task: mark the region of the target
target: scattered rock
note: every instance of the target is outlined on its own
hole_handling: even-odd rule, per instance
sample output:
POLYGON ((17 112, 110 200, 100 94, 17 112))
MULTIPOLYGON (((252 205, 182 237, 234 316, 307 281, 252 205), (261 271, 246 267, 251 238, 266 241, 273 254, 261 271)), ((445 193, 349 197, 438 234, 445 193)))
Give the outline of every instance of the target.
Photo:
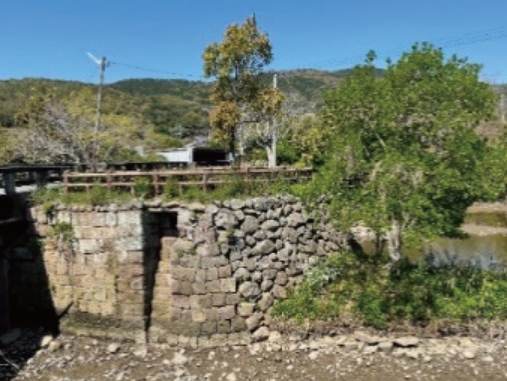
POLYGON ((475 359, 476 357, 476 353, 473 351, 468 349, 464 351, 463 350, 462 354, 465 359, 475 359))
POLYGON ((54 340, 50 342, 48 346, 48 350, 52 352, 55 352, 60 349, 61 345, 58 341, 54 341, 54 340))
POLYGON ((282 336, 280 332, 276 331, 271 331, 268 340, 270 342, 278 342, 282 341, 282 336))
POLYGON ((402 347, 415 347, 419 345, 419 339, 416 337, 400 337, 402 338, 398 338, 393 341, 395 345, 402 347))
POLYGON ((392 351, 393 346, 393 342, 391 341, 383 341, 378 344, 378 349, 383 352, 388 352, 392 351))
POLYGON ((270 332, 268 328, 264 326, 265 327, 261 327, 253 333, 253 339, 256 341, 262 341, 268 339, 270 335, 270 332))
POLYGON ((52 335, 47 335, 43 336, 40 342, 40 347, 43 348, 47 348, 54 339, 52 335))
POLYGON ((172 360, 172 364, 175 366, 183 366, 187 364, 188 364, 189 360, 190 359, 181 352, 176 352, 172 360))
POLYGON ((112 343, 107 347, 107 351, 112 354, 117 353, 120 348, 120 344, 116 343, 112 343))
POLYGON ((379 343, 379 338, 377 337, 372 336, 367 333, 363 331, 355 331, 353 335, 355 339, 369 345, 375 345, 379 343))
POLYGON ((356 341, 347 341, 343 343, 343 346, 346 351, 350 351, 357 350, 359 347, 359 343, 356 341))
POLYGON ((309 360, 317 360, 317 359, 319 356, 319 352, 317 351, 313 351, 307 356, 311 359, 309 360))

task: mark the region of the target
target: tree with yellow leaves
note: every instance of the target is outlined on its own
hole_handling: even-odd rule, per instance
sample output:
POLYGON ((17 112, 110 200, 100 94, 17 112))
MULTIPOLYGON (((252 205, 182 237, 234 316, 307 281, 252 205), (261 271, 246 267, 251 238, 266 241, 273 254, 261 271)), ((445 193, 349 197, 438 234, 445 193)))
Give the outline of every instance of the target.
MULTIPOLYGON (((210 122, 213 132, 214 140, 227 146, 231 153, 235 156, 239 143, 239 151, 242 151, 242 136, 249 127, 261 123, 267 124, 275 117, 280 110, 284 98, 282 93, 275 87, 262 80, 263 69, 271 62, 273 57, 271 44, 266 33, 259 31, 255 16, 251 16, 241 25, 233 24, 228 27, 221 43, 213 43, 207 46, 203 54, 205 77, 216 79, 211 95, 211 99, 216 105, 216 109, 210 114, 210 122)), ((271 140, 262 139, 266 148, 271 146, 271 140)), ((276 139, 276 134, 272 133, 272 139, 276 139)))

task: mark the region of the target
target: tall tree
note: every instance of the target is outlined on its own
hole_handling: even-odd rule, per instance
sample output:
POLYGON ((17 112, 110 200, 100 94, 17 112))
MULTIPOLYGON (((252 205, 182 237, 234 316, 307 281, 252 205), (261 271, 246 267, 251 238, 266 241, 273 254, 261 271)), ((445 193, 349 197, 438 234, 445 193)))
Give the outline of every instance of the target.
POLYGON ((272 61, 272 48, 267 34, 259 31, 255 16, 251 16, 241 25, 233 24, 228 27, 222 43, 213 43, 207 46, 203 54, 204 66, 204 75, 208 78, 212 77, 217 78, 210 95, 217 108, 210 114, 210 122, 215 140, 226 144, 231 153, 236 153, 236 144, 239 140, 240 152, 242 141, 241 136, 242 129, 247 129, 249 124, 256 123, 265 123, 274 117, 281 107, 283 96, 279 90, 262 80, 261 76, 265 67, 272 61))
POLYGON ((488 85, 478 79, 480 67, 454 56, 446 60, 443 52, 428 44, 416 45, 396 63, 390 63, 383 79, 375 78, 374 53, 369 54, 365 65, 357 67, 341 86, 327 95, 323 113, 323 122, 328 134, 327 161, 311 188, 315 195, 325 193, 331 195, 332 215, 342 228, 350 228, 360 223, 373 229, 377 234, 377 253, 381 253, 385 243, 392 260, 397 261, 402 257, 404 241, 457 235, 467 207, 483 196, 494 197, 505 189, 502 171, 490 172, 500 179, 487 178, 487 160, 498 155, 473 131, 479 122, 493 117, 497 98, 488 85))

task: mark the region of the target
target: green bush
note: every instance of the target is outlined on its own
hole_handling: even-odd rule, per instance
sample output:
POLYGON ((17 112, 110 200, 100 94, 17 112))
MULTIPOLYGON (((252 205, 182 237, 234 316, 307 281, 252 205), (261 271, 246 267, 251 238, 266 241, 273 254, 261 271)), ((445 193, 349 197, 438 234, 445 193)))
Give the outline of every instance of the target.
POLYGON ((135 195, 143 199, 153 198, 154 194, 154 189, 152 181, 152 179, 148 177, 140 177, 135 179, 134 191, 135 195))
POLYGON ((291 293, 288 299, 273 306, 272 315, 282 319, 290 319, 295 321, 337 319, 351 315, 359 322, 378 329, 386 328, 390 325, 402 322, 425 325, 431 322, 447 321, 462 323, 478 320, 507 320, 507 274, 503 271, 496 271, 481 269, 465 263, 450 263, 436 266, 432 261, 413 263, 407 260, 390 269, 387 262, 382 260, 374 261, 364 256, 359 257, 350 253, 345 253, 332 258, 325 264, 313 270, 299 288, 291 293))
POLYGON ((175 178, 171 177, 166 180, 166 181, 163 187, 163 194, 166 199, 172 199, 176 198, 180 195, 180 191, 178 182, 175 178))
POLYGON ((67 222, 58 222, 53 226, 52 231, 53 235, 60 237, 63 240, 67 242, 71 241, 74 237, 74 232, 72 224, 71 224, 67 222))

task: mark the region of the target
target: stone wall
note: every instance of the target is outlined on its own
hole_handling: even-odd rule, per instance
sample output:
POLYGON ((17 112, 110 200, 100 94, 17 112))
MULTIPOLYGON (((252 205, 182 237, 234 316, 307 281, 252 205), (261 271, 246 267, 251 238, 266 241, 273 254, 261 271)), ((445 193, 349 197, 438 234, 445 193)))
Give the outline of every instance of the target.
POLYGON ((114 205, 102 207, 59 206, 48 216, 39 208, 33 209, 32 214, 36 228, 44 240, 43 258, 55 307, 58 313, 66 315, 61 321, 61 328, 72 332, 193 346, 213 346, 225 341, 238 344, 266 337, 269 333, 270 318, 268 312, 275 301, 286 297, 288 290, 301 282, 306 269, 340 248, 343 238, 329 227, 320 225, 304 211, 300 202, 291 196, 217 202, 210 205, 154 202, 121 206, 114 205), (72 229, 72 237, 55 234, 63 226, 72 229))
POLYGON ((137 208, 124 208, 112 206, 107 208, 77 207, 61 207, 47 215, 38 208, 31 211, 37 228, 44 241, 43 258, 48 277, 54 305, 58 314, 65 316, 61 321, 61 329, 78 333, 132 339, 139 341, 144 341, 149 313, 150 295, 160 248, 158 236, 152 240, 145 228, 144 214, 137 208), (60 234, 57 233, 67 228, 68 232, 60 234))

